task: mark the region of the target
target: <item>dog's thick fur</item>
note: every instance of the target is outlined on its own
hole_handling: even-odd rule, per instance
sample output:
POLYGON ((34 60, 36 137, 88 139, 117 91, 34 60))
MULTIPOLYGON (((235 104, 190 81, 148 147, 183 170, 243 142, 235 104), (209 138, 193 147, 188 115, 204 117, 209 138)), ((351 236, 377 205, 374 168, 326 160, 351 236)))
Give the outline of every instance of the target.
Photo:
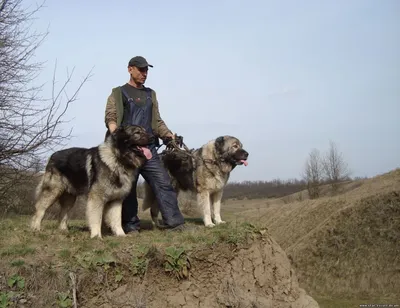
POLYGON ((111 229, 116 236, 125 236, 121 223, 121 216, 122 202, 131 189, 135 171, 145 162, 146 158, 142 147, 150 143, 153 137, 147 134, 145 130, 139 126, 118 127, 113 133, 108 135, 103 143, 98 146, 90 148, 70 148, 53 153, 49 159, 42 179, 37 188, 35 205, 36 211, 32 219, 31 226, 32 230, 40 230, 45 211, 53 204, 58 201, 60 205, 60 222, 59 227, 63 230, 67 229, 68 213, 73 206, 78 196, 82 196, 87 199, 86 216, 90 231, 90 237, 102 237, 101 228, 103 220, 111 229))
MULTIPOLYGON (((191 151, 191 157, 188 155, 179 155, 179 151, 175 150, 162 155, 161 158, 171 178, 172 185, 179 196, 179 192, 190 192, 196 194, 197 203, 202 211, 204 225, 207 227, 212 227, 216 224, 226 223, 221 219, 220 209, 223 190, 226 185, 232 170, 238 165, 247 164, 248 152, 243 149, 243 145, 238 138, 226 135, 222 136, 210 141, 198 149, 191 151)), ((157 219, 159 212, 159 208, 153 192, 150 186, 145 182, 144 191, 143 210, 151 209, 151 214, 154 225, 159 223, 157 219)))

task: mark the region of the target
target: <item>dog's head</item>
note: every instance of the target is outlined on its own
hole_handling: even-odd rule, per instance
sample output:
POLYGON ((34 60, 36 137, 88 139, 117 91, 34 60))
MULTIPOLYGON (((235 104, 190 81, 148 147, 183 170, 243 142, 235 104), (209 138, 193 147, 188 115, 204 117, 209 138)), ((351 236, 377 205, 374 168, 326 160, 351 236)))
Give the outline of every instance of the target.
POLYGON ((151 159, 152 155, 150 150, 146 146, 153 142, 154 142, 155 137, 147 133, 143 127, 135 125, 119 126, 111 135, 115 145, 122 155, 126 157, 133 162, 136 158, 140 158, 142 161, 151 159))
POLYGON ((244 150, 242 144, 238 138, 231 136, 222 136, 215 139, 215 149, 217 154, 226 161, 232 164, 232 166, 243 165, 247 166, 247 161, 249 154, 246 150, 244 150))

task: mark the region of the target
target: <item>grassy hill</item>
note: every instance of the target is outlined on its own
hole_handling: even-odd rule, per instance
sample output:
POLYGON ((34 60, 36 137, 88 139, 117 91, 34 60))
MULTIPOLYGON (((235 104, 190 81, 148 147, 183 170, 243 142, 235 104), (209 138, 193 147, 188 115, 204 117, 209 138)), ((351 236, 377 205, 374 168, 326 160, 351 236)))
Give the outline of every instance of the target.
POLYGON ((342 184, 342 194, 335 196, 325 196, 316 200, 302 200, 307 193, 303 192, 275 200, 253 200, 244 205, 237 202, 226 202, 224 206, 225 214, 237 221, 251 221, 266 225, 274 238, 290 257, 299 276, 300 285, 313 295, 352 299, 353 298, 400 299, 400 168, 391 172, 366 180, 342 184), (300 193, 303 197, 299 198, 300 193))
POLYGON ((74 302, 79 303, 78 307, 129 307, 134 308, 157 307, 200 307, 204 308, 237 307, 319 308, 318 304, 298 286, 298 279, 285 253, 266 230, 247 223, 237 225, 228 223, 212 229, 205 229, 199 221, 187 220, 194 229, 182 233, 151 230, 144 223, 145 230, 138 235, 124 238, 105 236, 103 240, 89 238, 89 234, 84 222, 75 221, 68 232, 59 231, 55 222, 50 220, 45 221, 44 230, 38 233, 31 232, 28 227, 29 217, 20 216, 1 220, 0 225, 0 240, 2 244, 0 251, 0 307, 73 307, 74 302))
MULTIPOLYGON (((144 231, 138 236, 123 239, 107 236, 102 240, 90 240, 83 216, 83 206, 80 202, 74 210, 75 219, 68 233, 59 232, 54 217, 57 206, 47 215, 42 233, 32 233, 28 227, 30 216, 14 215, 0 220, 0 308, 6 302, 13 305, 8 307, 71 307, 75 297, 80 307, 273 307, 318 307, 310 295, 324 308, 355 307, 365 303, 400 304, 400 168, 374 178, 342 183, 338 194, 333 197, 328 186, 323 186, 321 199, 309 200, 306 190, 279 198, 224 200, 222 208, 223 219, 230 223, 211 229, 204 229, 197 211, 192 209, 189 202, 181 200, 189 224, 195 227, 192 231, 174 234, 150 229, 149 212, 139 214, 144 224, 144 231)), ((31 213, 33 208, 25 208, 23 213, 31 213)))

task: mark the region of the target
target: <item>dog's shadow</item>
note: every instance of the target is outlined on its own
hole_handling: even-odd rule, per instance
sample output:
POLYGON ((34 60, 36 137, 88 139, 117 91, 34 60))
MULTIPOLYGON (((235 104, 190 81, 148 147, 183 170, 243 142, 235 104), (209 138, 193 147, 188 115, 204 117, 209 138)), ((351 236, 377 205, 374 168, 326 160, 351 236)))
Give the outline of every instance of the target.
POLYGON ((185 218, 185 222, 197 225, 203 225, 203 219, 201 218, 185 218))
POLYGON ((71 225, 69 226, 68 227, 68 232, 72 233, 89 232, 90 232, 90 230, 88 226, 76 225, 71 225))

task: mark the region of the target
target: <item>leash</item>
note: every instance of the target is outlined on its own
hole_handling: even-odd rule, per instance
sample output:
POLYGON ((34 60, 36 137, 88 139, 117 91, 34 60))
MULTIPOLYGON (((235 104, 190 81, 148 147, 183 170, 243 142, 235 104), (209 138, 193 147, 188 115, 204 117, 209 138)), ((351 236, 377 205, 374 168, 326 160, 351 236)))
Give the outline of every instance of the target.
MULTIPOLYGON (((188 156, 192 159, 193 165, 195 170, 197 168, 196 159, 196 158, 193 154, 194 149, 189 149, 183 141, 183 137, 175 134, 175 138, 168 137, 163 139, 162 138, 163 142, 157 149, 157 150, 163 146, 167 147, 165 149, 160 155, 165 155, 172 152, 177 151, 181 154, 188 156)), ((217 159, 219 160, 206 159, 199 156, 200 159, 208 169, 207 164, 214 164, 220 166, 221 162, 222 163, 227 161, 223 158, 217 159)))
POLYGON ((163 143, 157 147, 157 150, 161 148, 163 146, 167 147, 166 148, 163 152, 167 150, 174 151, 172 150, 177 150, 185 152, 189 154, 194 150, 190 150, 183 141, 183 137, 175 134, 175 138, 167 137, 162 139, 163 143), (183 146, 183 150, 182 148, 183 146))

